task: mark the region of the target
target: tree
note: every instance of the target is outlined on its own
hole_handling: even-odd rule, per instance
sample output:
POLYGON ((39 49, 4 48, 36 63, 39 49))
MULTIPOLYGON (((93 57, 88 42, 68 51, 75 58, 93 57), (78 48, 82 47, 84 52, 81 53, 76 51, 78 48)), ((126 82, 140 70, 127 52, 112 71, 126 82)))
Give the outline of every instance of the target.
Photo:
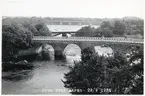
POLYGON ((98 28, 97 29, 97 33, 100 33, 101 36, 109 37, 113 37, 114 35, 112 29, 113 31, 113 27, 112 24, 108 21, 103 21, 100 27, 98 28))
POLYGON ((45 24, 43 23, 39 23, 41 24, 36 24, 35 27, 41 36, 51 36, 51 34, 49 30, 45 24))
POLYGON ((2 28, 2 41, 3 57, 5 57, 14 56, 18 51, 18 49, 25 49, 31 47, 32 43, 32 40, 31 39, 33 35, 30 30, 29 30, 26 28, 24 28, 20 25, 16 23, 14 23, 10 25, 3 25, 2 28))
POLYGON ((25 24, 24 27, 29 29, 34 35, 35 36, 41 36, 41 34, 36 28, 34 24, 25 24))
POLYGON ((125 23, 122 21, 117 20, 116 22, 115 20, 113 33, 117 35, 118 36, 123 36, 126 31, 125 32, 126 28, 125 23))
MULTIPOLYGON (((134 94, 138 89, 136 88, 140 88, 140 91, 138 91, 138 94, 142 94, 143 88, 143 76, 142 78, 143 75, 139 75, 141 70, 141 74, 143 73, 143 66, 139 67, 140 65, 131 66, 130 64, 131 62, 127 60, 126 56, 119 52, 118 54, 118 52, 114 54, 114 57, 110 57, 108 58, 101 56, 99 56, 92 51, 93 50, 89 48, 82 50, 82 61, 80 62, 75 64, 75 66, 70 68, 70 72, 64 75, 66 80, 62 82, 64 82, 66 88, 73 89, 80 89, 79 92, 75 91, 70 92, 73 94, 134 94), (139 76, 141 78, 136 78, 139 76)), ((130 57, 132 58, 135 56, 139 56, 134 54, 134 55, 130 57)), ((140 56, 141 59, 142 57, 142 55, 138 55, 140 56)), ((131 59, 130 59, 131 61, 133 60, 131 59)), ((135 52, 138 53, 140 52, 135 52)))
POLYGON ((102 36, 109 37, 113 37, 114 36, 113 32, 110 28, 106 27, 108 28, 104 28, 100 27, 100 30, 98 27, 98 31, 101 35, 102 36))
POLYGON ((3 18, 2 33, 2 48, 3 52, 2 54, 4 58, 10 57, 14 57, 17 53, 19 50, 23 49, 27 49, 31 47, 32 47, 33 44, 32 39, 33 36, 51 36, 51 34, 49 30, 45 24, 43 23, 41 22, 43 22, 41 18, 39 19, 35 18, 36 19, 37 19, 35 22, 34 18, 10 18, 5 18, 4 20, 3 18))
POLYGON ((117 62, 113 62, 113 58, 108 59, 108 58, 101 56, 100 56, 96 54, 92 54, 95 53, 88 48, 82 51, 82 62, 78 63, 71 69, 69 73, 65 74, 66 81, 64 81, 65 87, 72 89, 74 88, 83 90, 80 92, 72 92, 72 94, 106 94, 106 92, 104 92, 103 88, 109 88, 111 87, 111 83, 110 81, 112 77, 110 72, 106 70, 112 70, 109 68, 111 68, 110 66, 114 66, 119 63, 121 62, 117 60, 115 61, 117 62), (108 64, 108 62, 114 63, 113 64, 109 66, 108 64), (88 91, 92 90, 91 91, 91 92, 88 91))
POLYGON ((76 32, 75 36, 81 37, 85 36, 83 37, 90 37, 95 36, 96 31, 95 33, 95 28, 94 28, 90 26, 87 26, 83 27, 79 30, 76 32))
POLYGON ((101 25, 101 28, 107 28, 112 29, 113 28, 112 24, 108 21, 103 21, 101 25))
POLYGON ((143 38, 143 29, 144 23, 142 19, 138 18, 123 18, 124 21, 126 26, 126 34, 129 35, 135 35, 139 34, 142 35, 143 38))
POLYGON ((132 87, 130 91, 130 93, 137 94, 143 94, 143 73, 144 71, 143 70, 144 66, 143 68, 144 60, 143 55, 144 57, 143 52, 144 54, 143 50, 143 46, 137 46, 135 47, 131 50, 130 63, 133 64, 132 69, 129 71, 133 72, 133 75, 135 79, 133 81, 134 85, 132 87), (139 61, 138 62, 136 65, 135 61, 139 61))

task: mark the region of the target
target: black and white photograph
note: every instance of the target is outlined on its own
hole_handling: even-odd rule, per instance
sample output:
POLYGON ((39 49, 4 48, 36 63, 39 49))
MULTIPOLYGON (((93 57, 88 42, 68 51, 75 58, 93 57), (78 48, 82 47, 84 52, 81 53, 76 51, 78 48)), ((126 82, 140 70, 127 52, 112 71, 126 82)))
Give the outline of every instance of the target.
POLYGON ((1 51, 1 94, 4 95, 66 95, 143 95, 144 91, 144 17, 143 10, 144 0, 1 0, 2 15, 1 16, 1 51))

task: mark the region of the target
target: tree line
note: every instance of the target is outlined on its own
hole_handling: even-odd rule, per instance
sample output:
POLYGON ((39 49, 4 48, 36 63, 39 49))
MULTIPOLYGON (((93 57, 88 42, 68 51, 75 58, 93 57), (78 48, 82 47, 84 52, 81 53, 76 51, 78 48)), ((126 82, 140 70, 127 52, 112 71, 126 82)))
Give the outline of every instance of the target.
POLYGON ((129 18, 125 17, 121 19, 110 19, 104 20, 98 28, 96 28, 89 26, 84 27, 77 31, 76 36, 82 36, 97 37, 103 37, 101 36, 108 37, 127 37, 132 35, 133 36, 136 38, 143 38, 143 31, 144 23, 143 23, 144 21, 142 19, 138 18, 129 18))

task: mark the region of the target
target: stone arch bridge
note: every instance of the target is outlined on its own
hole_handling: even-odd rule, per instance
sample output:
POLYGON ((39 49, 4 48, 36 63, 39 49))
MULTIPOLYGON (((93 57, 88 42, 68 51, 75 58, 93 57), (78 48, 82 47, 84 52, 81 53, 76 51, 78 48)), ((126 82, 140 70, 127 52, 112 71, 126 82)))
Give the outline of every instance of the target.
POLYGON ((115 37, 113 38, 97 37, 68 37, 70 38, 66 37, 56 37, 40 36, 34 36, 32 40, 33 40, 34 43, 38 46, 36 52, 39 53, 48 45, 50 45, 54 50, 55 57, 54 58, 58 56, 63 55, 63 52, 66 47, 70 44, 75 44, 80 47, 81 51, 82 50, 88 47, 100 46, 104 46, 105 48, 105 46, 110 47, 112 48, 114 52, 119 51, 126 53, 126 52, 130 50, 131 47, 136 46, 142 46, 144 42, 143 41, 142 39, 138 39, 124 38, 119 38, 115 37))

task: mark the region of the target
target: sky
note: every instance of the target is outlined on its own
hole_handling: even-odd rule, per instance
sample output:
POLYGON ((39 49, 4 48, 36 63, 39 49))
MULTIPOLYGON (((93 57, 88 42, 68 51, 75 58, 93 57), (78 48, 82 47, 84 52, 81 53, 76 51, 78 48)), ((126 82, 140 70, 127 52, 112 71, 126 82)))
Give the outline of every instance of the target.
POLYGON ((48 17, 77 17, 96 18, 121 18, 125 16, 136 16, 141 18, 145 17, 144 16, 143 12, 144 0, 2 0, 2 16, 29 16, 48 17))

